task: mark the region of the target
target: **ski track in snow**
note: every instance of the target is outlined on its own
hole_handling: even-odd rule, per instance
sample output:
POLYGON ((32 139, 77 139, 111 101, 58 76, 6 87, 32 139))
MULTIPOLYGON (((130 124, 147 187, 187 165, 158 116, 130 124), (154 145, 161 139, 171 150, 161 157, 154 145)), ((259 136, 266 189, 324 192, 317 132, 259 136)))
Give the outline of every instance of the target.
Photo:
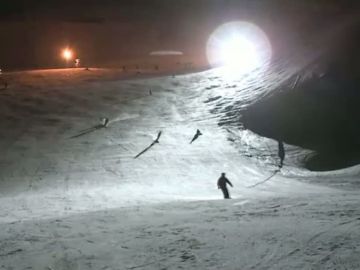
POLYGON ((218 127, 218 120, 232 118, 222 110, 234 100, 243 100, 243 107, 266 94, 274 83, 270 74, 262 83, 269 83, 267 88, 256 85, 253 77, 231 83, 224 81, 213 71, 179 76, 130 80, 116 80, 104 70, 94 70, 90 75, 77 71, 38 71, 9 74, 10 88, 0 93, 1 134, 0 183, 0 269, 286 269, 360 269, 359 250, 359 221, 358 180, 359 166, 329 173, 309 172, 299 167, 299 161, 308 151, 287 145, 287 155, 284 168, 267 182, 261 182, 274 173, 277 162, 276 142, 232 126, 218 127), (230 190, 233 200, 223 201, 215 183, 222 171, 226 171, 235 188, 230 190), (73 139, 67 139, 86 129, 98 125, 101 117, 109 117, 109 126, 73 139), (132 158, 152 142, 161 130, 160 142, 137 159, 132 158), (188 143, 198 128, 203 134, 192 145, 188 143))

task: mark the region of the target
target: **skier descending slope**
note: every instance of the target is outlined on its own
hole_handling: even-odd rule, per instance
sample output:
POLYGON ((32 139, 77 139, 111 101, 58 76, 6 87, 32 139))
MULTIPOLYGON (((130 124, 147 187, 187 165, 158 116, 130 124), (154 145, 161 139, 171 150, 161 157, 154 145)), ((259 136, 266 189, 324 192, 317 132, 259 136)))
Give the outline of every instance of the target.
POLYGON ((101 125, 106 128, 108 126, 109 122, 109 118, 105 117, 101 119, 101 125))
POLYGON ((143 154, 156 144, 159 143, 159 140, 162 133, 163 132, 159 131, 156 139, 146 148, 134 157, 135 159, 137 158, 143 154))
POLYGON ((198 129, 197 129, 196 133, 190 142, 191 145, 192 143, 193 142, 198 138, 198 137, 202 135, 201 131, 198 129))
POLYGON ((219 178, 217 183, 218 189, 221 189, 223 193, 224 197, 224 199, 230 199, 229 191, 228 190, 226 184, 227 186, 227 182, 231 187, 233 187, 232 183, 225 177, 225 173, 222 173, 220 178, 219 178))
POLYGON ((101 123, 90 128, 82 130, 79 134, 69 137, 72 139, 73 138, 77 138, 87 134, 103 128, 107 128, 110 120, 106 117, 102 118, 100 118, 101 123))
POLYGON ((284 145, 282 141, 278 140, 278 155, 280 159, 279 169, 280 168, 282 168, 284 159, 285 157, 285 152, 284 145))

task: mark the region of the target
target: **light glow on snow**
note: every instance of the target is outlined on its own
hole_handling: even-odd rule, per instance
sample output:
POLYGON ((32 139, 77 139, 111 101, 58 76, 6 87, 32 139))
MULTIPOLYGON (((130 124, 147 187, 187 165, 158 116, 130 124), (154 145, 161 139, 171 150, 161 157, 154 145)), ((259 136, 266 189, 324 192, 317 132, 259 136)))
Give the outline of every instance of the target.
POLYGON ((224 24, 216 29, 210 37, 207 43, 207 56, 209 64, 213 67, 220 67, 226 70, 226 72, 238 75, 242 75, 248 73, 257 69, 266 67, 271 57, 271 45, 265 33, 260 28, 253 24, 246 22, 237 21, 224 24))

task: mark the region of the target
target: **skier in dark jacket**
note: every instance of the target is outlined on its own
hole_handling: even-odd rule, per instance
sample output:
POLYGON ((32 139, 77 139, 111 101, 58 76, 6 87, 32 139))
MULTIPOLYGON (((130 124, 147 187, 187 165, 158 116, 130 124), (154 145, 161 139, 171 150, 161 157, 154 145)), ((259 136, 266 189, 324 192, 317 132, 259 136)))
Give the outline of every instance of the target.
POLYGON ((284 145, 282 141, 278 140, 278 155, 280 159, 279 169, 280 168, 282 168, 284 159, 285 157, 285 152, 284 145))
POLYGON ((108 126, 109 122, 109 118, 105 117, 103 118, 101 118, 101 125, 99 126, 106 128, 108 126))
POLYGON ((220 178, 219 178, 217 183, 218 189, 221 189, 223 193, 224 197, 224 199, 230 199, 229 191, 228 190, 226 185, 227 183, 232 187, 233 187, 232 183, 225 177, 225 173, 222 173, 220 178))
POLYGON ((196 133, 190 142, 191 145, 196 139, 198 139, 198 137, 202 135, 201 131, 198 129, 197 129, 196 133))

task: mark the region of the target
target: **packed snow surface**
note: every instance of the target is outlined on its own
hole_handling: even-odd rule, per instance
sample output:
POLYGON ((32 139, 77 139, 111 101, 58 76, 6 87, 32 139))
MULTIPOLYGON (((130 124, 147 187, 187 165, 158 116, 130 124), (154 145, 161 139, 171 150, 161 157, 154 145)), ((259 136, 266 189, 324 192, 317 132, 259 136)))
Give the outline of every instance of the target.
POLYGON ((0 179, 0 269, 209 269, 359 269, 360 211, 358 184, 359 166, 332 172, 314 173, 302 168, 301 161, 310 151, 286 144, 287 154, 284 167, 277 173, 277 142, 257 135, 233 124, 218 126, 219 120, 235 115, 227 105, 236 99, 245 107, 265 95, 290 76, 271 74, 260 80, 250 77, 230 81, 215 70, 179 76, 137 77, 106 69, 67 69, 7 73, 2 75, 9 85, 0 92, 1 137, 0 179), (235 186, 230 191, 233 200, 223 200, 215 182, 223 171, 235 186), (154 142, 161 130, 159 141, 136 159, 134 157, 154 142), (190 145, 197 129, 203 134, 190 145), (106 128, 101 125, 104 117, 110 120, 106 128))

